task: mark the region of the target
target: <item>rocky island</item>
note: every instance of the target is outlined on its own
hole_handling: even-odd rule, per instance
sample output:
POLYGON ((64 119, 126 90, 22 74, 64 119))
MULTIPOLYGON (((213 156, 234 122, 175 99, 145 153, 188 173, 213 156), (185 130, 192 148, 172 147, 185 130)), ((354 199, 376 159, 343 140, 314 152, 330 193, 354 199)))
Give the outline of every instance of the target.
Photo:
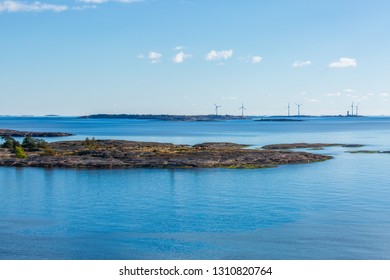
MULTIPOLYGON (((272 167, 285 164, 319 162, 333 158, 329 156, 304 152, 263 149, 250 149, 245 145, 230 143, 205 143, 192 146, 186 145, 177 145, 168 143, 140 142, 116 140, 91 140, 87 139, 83 141, 65 141, 49 143, 39 143, 32 149, 20 152, 21 147, 16 147, 19 151, 19 157, 9 149, 0 147, 0 166, 25 167, 39 167, 52 168, 56 167, 67 168, 103 168, 107 169, 114 168, 257 168, 272 167)), ((32 145, 33 141, 29 139, 24 146, 32 145)), ((8 145, 12 146, 11 140, 8 145)))
POLYGON ((6 129, 0 129, 0 138, 1 136, 8 137, 24 137, 28 135, 32 137, 57 137, 72 136, 73 134, 61 132, 40 132, 22 131, 6 129))
POLYGON ((349 144, 319 143, 288 143, 286 144, 275 144, 267 145, 262 147, 263 149, 274 150, 279 150, 300 149, 322 149, 325 147, 333 147, 337 146, 347 148, 357 148, 365 146, 361 144, 349 144))

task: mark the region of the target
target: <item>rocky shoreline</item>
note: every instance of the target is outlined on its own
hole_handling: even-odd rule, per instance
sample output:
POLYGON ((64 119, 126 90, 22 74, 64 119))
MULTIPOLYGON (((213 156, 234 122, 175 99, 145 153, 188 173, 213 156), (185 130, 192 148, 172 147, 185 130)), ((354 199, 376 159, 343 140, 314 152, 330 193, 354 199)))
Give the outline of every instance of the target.
POLYGON ((17 158, 8 149, 0 148, 0 166, 22 167, 69 168, 103 169, 120 168, 257 168, 274 167, 280 165, 289 164, 319 162, 331 159, 331 156, 301 152, 265 149, 248 149, 246 145, 231 143, 205 143, 192 146, 186 145, 177 145, 168 143, 140 142, 116 140, 87 140, 83 141, 66 141, 47 143, 46 148, 35 151, 26 151, 27 158, 17 158))
POLYGON ((38 132, 22 131, 6 129, 0 129, 0 137, 4 136, 7 137, 23 137, 27 136, 36 137, 59 137, 72 136, 73 134, 61 132, 38 132))

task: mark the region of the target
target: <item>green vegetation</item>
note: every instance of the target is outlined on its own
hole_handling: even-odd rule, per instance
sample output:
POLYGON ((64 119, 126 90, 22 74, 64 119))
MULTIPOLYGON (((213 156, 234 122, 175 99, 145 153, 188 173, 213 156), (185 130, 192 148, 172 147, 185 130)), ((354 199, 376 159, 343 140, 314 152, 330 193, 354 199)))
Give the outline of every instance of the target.
POLYGON ((28 151, 39 151, 39 150, 48 148, 47 143, 42 139, 35 139, 30 136, 26 136, 23 141, 21 145, 21 143, 10 136, 3 136, 2 138, 4 142, 0 147, 5 148, 14 153, 17 158, 26 158, 27 156, 25 150, 28 151))
POLYGON ((92 139, 90 139, 87 137, 83 142, 83 146, 90 149, 96 148, 98 145, 97 141, 96 140, 94 136, 92 139))
POLYGON ((21 146, 17 146, 15 149, 15 155, 18 159, 19 158, 23 159, 27 157, 25 152, 21 146))
POLYGON ((21 146, 20 142, 19 142, 13 138, 9 136, 4 136, 1 138, 5 141, 4 142, 1 147, 4 148, 8 149, 13 152, 15 152, 15 148, 19 146, 21 146))
POLYGON ((46 141, 42 139, 36 139, 28 135, 24 138, 24 139, 22 143, 22 147, 28 151, 37 151, 41 149, 44 149, 47 145, 46 141))
POLYGON ((42 155, 45 156, 55 156, 57 155, 56 151, 52 148, 48 146, 47 146, 43 148, 43 152, 42 155))

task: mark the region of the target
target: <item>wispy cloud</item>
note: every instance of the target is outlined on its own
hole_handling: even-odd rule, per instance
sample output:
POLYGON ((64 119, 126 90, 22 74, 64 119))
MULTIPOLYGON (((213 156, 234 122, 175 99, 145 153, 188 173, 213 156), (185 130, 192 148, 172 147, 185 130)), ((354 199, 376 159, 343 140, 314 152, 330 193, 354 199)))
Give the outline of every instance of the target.
POLYGON ((313 63, 309 60, 305 61, 295 61, 292 65, 292 67, 297 68, 307 66, 312 64, 313 63))
POLYGON ((161 60, 162 54, 154 51, 151 51, 148 55, 149 60, 150 58, 151 63, 155 64, 160 62, 161 60))
POLYGON ((58 12, 62 12, 67 10, 71 7, 64 5, 50 4, 46 3, 36 2, 30 3, 18 1, 10 0, 7 1, 4 1, 0 2, 0 13, 3 12, 15 13, 20 12, 40 12, 47 11, 58 12))
POLYGON ((381 93, 380 95, 384 97, 388 97, 389 95, 389 93, 385 92, 381 93))
POLYGON ((178 53, 173 57, 172 61, 175 63, 183 63, 187 58, 191 57, 191 54, 187 54, 181 51, 181 52, 178 53))
POLYGON ((357 65, 357 60, 354 58, 341 58, 337 61, 333 62, 328 65, 328 67, 333 68, 341 68, 352 67, 356 67, 357 65))
POLYGON ((178 45, 180 46, 176 46, 174 49, 174 50, 179 51, 183 50, 186 48, 184 46, 178 45))
POLYGON ((78 0, 81 2, 85 3, 100 4, 110 2, 122 3, 127 4, 139 2, 141 2, 144 0, 78 0))
POLYGON ((356 90, 349 88, 345 89, 342 91, 350 93, 355 92, 356 92, 356 90))
POLYGON ((252 56, 250 59, 250 62, 253 64, 257 64, 259 63, 264 59, 260 56, 252 56))
POLYGON ((232 96, 228 96, 226 97, 222 97, 222 100, 236 100, 239 98, 237 97, 232 96))
POLYGON ((339 92, 334 92, 336 93, 328 93, 325 95, 330 96, 339 96, 343 95, 339 92))
POLYGON ((206 55, 206 60, 210 61, 219 60, 225 60, 231 58, 233 54, 233 50, 229 49, 231 50, 222 50, 220 51, 212 50, 208 53, 206 55))
POLYGON ((5 12, 9 13, 28 12, 48 12, 46 11, 55 12, 62 12, 70 10, 82 10, 96 8, 96 5, 111 2, 116 3, 129 4, 138 2, 142 2, 145 0, 79 0, 75 3, 83 3, 88 5, 67 4, 69 5, 59 4, 55 4, 47 2, 43 2, 35 1, 36 2, 29 1, 9 0, 4 1, 0 1, 0 13, 5 12))

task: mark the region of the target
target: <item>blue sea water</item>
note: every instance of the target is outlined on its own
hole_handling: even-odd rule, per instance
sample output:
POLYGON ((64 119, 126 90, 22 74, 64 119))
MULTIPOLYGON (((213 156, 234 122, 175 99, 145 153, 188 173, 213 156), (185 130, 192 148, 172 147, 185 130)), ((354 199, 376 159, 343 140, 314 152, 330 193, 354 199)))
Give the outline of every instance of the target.
MULTIPOLYGON (((331 147, 317 152, 332 155, 334 159, 321 163, 287 165, 275 168, 242 170, 220 169, 173 169, 93 170, 27 168, 0 168, 0 259, 390 259, 390 180, 388 176, 390 154, 355 154, 347 152, 358 148, 331 147)), ((366 144, 360 149, 390 151, 390 118, 309 118, 301 122, 257 122, 250 120, 215 122, 176 122, 137 120, 107 120, 54 117, 0 117, 0 128, 40 131, 62 131, 77 134, 67 139, 83 139, 87 137, 194 144, 209 141, 228 141, 258 146, 275 143, 310 142, 357 144, 366 144)))

